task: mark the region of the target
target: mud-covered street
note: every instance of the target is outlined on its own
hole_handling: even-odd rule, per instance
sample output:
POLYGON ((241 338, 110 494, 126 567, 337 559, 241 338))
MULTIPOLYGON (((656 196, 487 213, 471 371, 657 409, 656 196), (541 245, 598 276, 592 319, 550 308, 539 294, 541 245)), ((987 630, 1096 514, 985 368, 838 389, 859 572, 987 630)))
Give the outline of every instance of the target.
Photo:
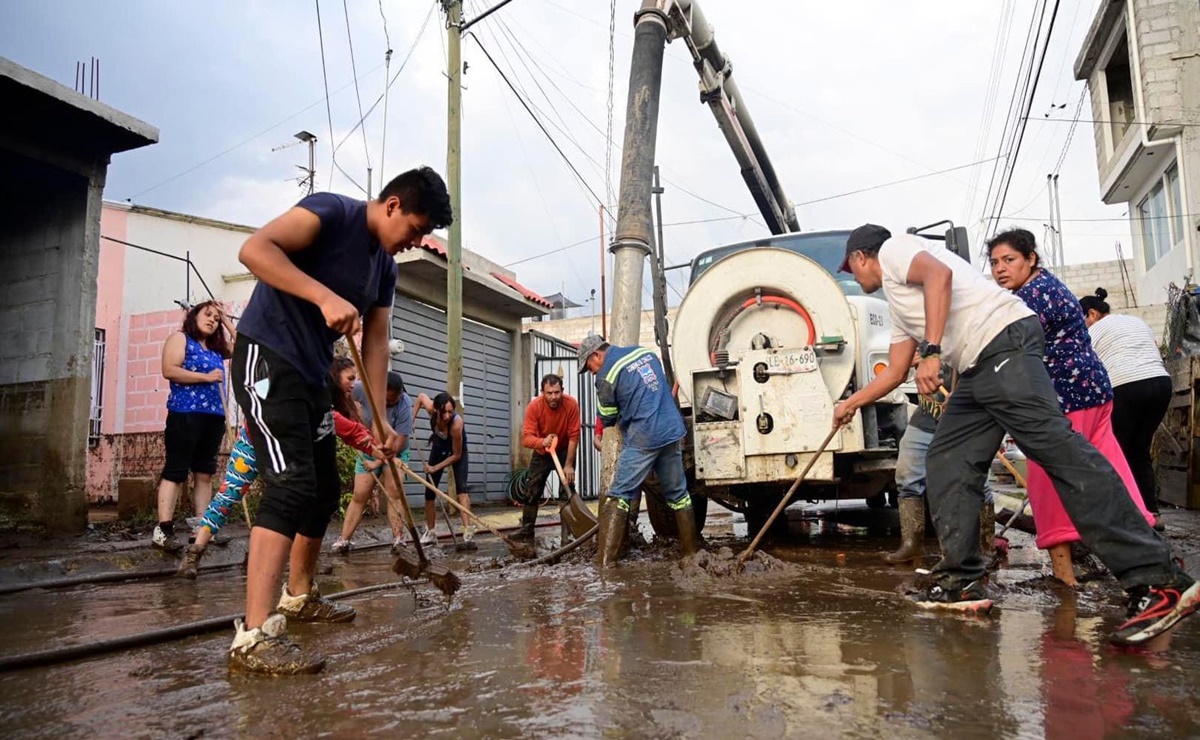
MULTIPOLYGON (((887 530, 895 511, 843 506, 793 509, 789 538, 766 548, 784 563, 732 579, 679 571, 673 550, 643 546, 602 579, 586 560, 526 569, 496 567, 509 559, 500 542, 488 538, 472 557, 446 555, 465 583, 451 603, 426 584, 351 598, 358 618, 350 625, 295 625, 294 636, 329 656, 327 670, 315 677, 268 679, 230 676, 224 662, 232 630, 51 667, 0 674, 0 714, 8 737, 446 736, 469 737, 1188 737, 1200 732, 1200 626, 1192 619, 1143 650, 1119 650, 1104 639, 1123 613, 1120 591, 1109 577, 1090 581, 1076 594, 1038 577, 1049 571, 1027 536, 1013 531, 1010 562, 991 579, 998 606, 986 619, 932 615, 905 602, 921 575, 882 564, 878 556, 895 538, 887 530)), ((169 578, 14 593, 0 597, 1 656, 125 635, 235 612, 245 583, 239 568, 204 572, 196 583, 169 578)), ((332 569, 318 580, 327 593, 393 580, 386 548, 324 559, 332 569)), ((744 522, 715 510, 704 533, 711 553, 744 547, 744 522)), ((1196 515, 1170 512, 1167 533, 1188 558, 1196 515)), ((556 527, 538 532, 543 550, 557 539, 556 527)))

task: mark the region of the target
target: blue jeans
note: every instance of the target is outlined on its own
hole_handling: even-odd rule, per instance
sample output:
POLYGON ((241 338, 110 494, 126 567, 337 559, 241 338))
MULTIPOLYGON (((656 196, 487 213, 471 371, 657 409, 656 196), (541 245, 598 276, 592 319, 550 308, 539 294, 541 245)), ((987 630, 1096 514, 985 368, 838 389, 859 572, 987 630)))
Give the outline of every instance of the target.
POLYGON ((644 449, 628 446, 622 448, 616 464, 616 472, 608 495, 616 500, 621 508, 628 511, 646 478, 652 470, 656 473, 662 486, 663 494, 670 508, 677 510, 692 506, 682 460, 681 443, 678 441, 656 449, 644 449))
MULTIPOLYGON (((911 425, 906 428, 899 445, 895 474, 895 480, 899 498, 911 498, 924 497, 926 492, 926 463, 927 453, 934 434, 911 425)), ((984 503, 993 503, 993 493, 985 481, 984 503)))

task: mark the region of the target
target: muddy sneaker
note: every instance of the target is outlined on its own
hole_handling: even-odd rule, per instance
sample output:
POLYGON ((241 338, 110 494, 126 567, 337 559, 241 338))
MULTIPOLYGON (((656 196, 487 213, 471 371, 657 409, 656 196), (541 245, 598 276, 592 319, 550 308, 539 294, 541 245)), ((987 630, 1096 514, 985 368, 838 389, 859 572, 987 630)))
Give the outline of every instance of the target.
POLYGON ((920 607, 926 609, 940 609, 978 613, 988 613, 994 604, 987 596, 982 584, 978 581, 974 581, 958 589, 948 589, 936 584, 928 588, 922 596, 916 599, 916 604, 920 607))
POLYGON ((405 551, 404 536, 397 536, 394 540, 390 549, 391 556, 398 556, 401 552, 405 551))
POLYGON ((1142 643, 1164 632, 1195 611, 1200 604, 1200 584, 1185 574, 1180 573, 1171 584, 1156 586, 1140 586, 1129 590, 1130 601, 1127 620, 1110 637, 1111 642, 1120 645, 1134 645, 1142 643))
POLYGON ((280 600, 276 611, 288 618, 300 622, 316 622, 339 623, 352 621, 356 615, 355 609, 348 605, 334 602, 321 596, 315 582, 307 595, 293 596, 288 592, 286 583, 283 587, 280 600))
POLYGON ((436 530, 426 527, 420 536, 420 543, 424 546, 437 545, 438 541, 435 531, 436 530))
POLYGON ((339 538, 331 547, 331 553, 337 555, 347 555, 352 548, 352 543, 347 540, 339 538))
POLYGON ((212 534, 208 543, 219 546, 227 546, 231 540, 231 537, 222 533, 212 534))
POLYGON ((475 524, 470 524, 463 529, 461 542, 456 549, 462 551, 475 551, 479 548, 474 541, 474 537, 476 530, 475 524))
POLYGON ((311 674, 319 672, 325 666, 325 659, 321 656, 303 650, 286 635, 287 620, 282 614, 272 614, 258 629, 246 630, 242 619, 235 620, 236 635, 228 653, 228 666, 231 671, 273 676, 311 674))
POLYGON ((198 577, 198 569, 199 563, 205 551, 204 547, 193 544, 188 546, 184 554, 183 560, 176 574, 179 577, 194 580, 198 577))
POLYGON ((173 531, 168 533, 160 525, 155 527, 152 537, 152 547, 162 550, 166 552, 174 553, 182 550, 184 546, 175 535, 173 531))

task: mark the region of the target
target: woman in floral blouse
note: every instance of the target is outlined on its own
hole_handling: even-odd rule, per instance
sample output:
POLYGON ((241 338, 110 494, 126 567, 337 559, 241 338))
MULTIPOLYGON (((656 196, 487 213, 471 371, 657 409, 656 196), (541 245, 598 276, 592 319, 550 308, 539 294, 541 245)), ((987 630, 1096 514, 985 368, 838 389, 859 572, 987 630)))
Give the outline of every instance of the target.
POLYGON ((203 516, 212 498, 211 479, 216 470, 218 448, 225 433, 225 415, 223 393, 224 363, 231 355, 235 331, 218 302, 208 301, 188 309, 180 331, 171 335, 164 344, 162 358, 162 374, 169 382, 168 412, 164 434, 166 458, 158 491, 158 524, 153 533, 152 546, 170 552, 179 551, 184 546, 174 535, 173 517, 176 503, 190 472, 193 477, 193 500, 196 516, 203 516))
MULTIPOLYGON (((998 284, 1016 293, 1039 316, 1045 335, 1045 364, 1056 391, 1060 407, 1076 431, 1083 435, 1112 465, 1125 483, 1128 493, 1148 523, 1153 525, 1153 517, 1147 511, 1127 461, 1113 433, 1111 423, 1113 393, 1106 370, 1093 349, 1079 302, 1063 283, 1041 266, 1033 233, 1023 229, 1015 229, 998 234, 987 243, 992 274, 998 284)), ((1050 554, 1055 577, 1072 586, 1077 586, 1071 559, 1071 544, 1081 540, 1044 469, 1030 461, 1028 465, 1028 494, 1037 529, 1037 546, 1050 554)))

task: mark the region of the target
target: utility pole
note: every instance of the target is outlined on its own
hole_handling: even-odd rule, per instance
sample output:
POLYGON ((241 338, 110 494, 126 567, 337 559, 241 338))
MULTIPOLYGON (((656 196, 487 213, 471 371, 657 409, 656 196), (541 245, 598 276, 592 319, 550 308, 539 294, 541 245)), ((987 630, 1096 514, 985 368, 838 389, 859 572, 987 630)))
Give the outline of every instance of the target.
POLYGON ((448 186, 454 219, 449 229, 447 288, 447 391, 462 404, 462 357, 463 347, 462 286, 462 232, 463 216, 461 206, 461 77, 462 69, 461 48, 462 0, 442 0, 447 17, 448 41, 448 125, 447 168, 448 186))
POLYGON ((1052 216, 1056 224, 1056 234, 1057 254, 1058 262, 1055 266, 1057 270, 1061 273, 1065 266, 1065 249, 1063 237, 1061 215, 1061 205, 1058 184, 1059 175, 1054 173, 1053 180, 1054 202, 1054 212, 1052 216))
MULTIPOLYGON (((447 259, 447 391, 456 399, 459 410, 463 409, 463 326, 462 303, 462 232, 463 216, 461 208, 461 77, 463 66, 461 56, 462 0, 442 0, 447 17, 448 43, 448 107, 447 178, 453 216, 453 221, 449 228, 449 239, 447 259)), ((457 482, 451 469, 448 486, 451 497, 457 500, 457 482)))

